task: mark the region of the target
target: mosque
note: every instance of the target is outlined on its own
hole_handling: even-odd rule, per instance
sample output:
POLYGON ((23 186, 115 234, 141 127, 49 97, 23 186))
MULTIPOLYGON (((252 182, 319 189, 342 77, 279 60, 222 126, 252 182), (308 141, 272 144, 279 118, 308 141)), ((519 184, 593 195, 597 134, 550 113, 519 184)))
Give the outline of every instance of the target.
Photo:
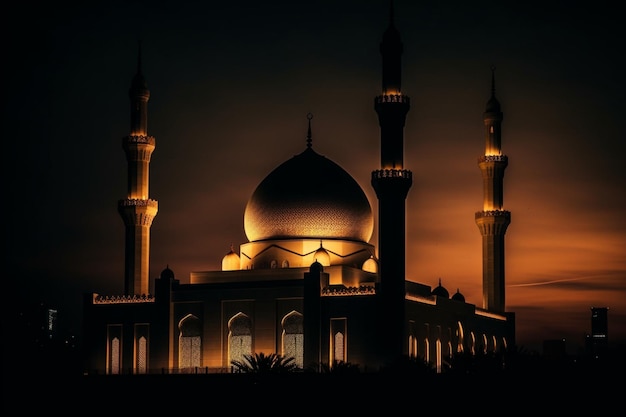
POLYGON ((482 305, 469 304, 458 290, 452 295, 440 284, 435 288, 409 280, 405 272, 406 197, 412 185, 412 172, 405 168, 403 157, 405 117, 410 109, 410 98, 401 91, 401 58, 404 46, 393 22, 393 8, 379 47, 382 60, 382 93, 373 100, 380 127, 380 166, 372 168, 371 183, 378 201, 378 247, 370 242, 375 226, 374 212, 362 187, 342 167, 314 149, 310 114, 306 142, 303 151, 280 164, 262 180, 248 200, 244 214, 244 227, 247 241, 223 257, 221 270, 191 272, 188 284, 182 284, 167 266, 154 281, 154 294, 149 293, 150 228, 158 210, 158 201, 149 198, 149 166, 156 139, 147 130, 148 102, 151 95, 139 66, 130 86, 130 134, 121 140, 128 164, 128 195, 117 204, 125 227, 125 293, 121 295, 84 294, 84 374, 123 374, 232 372, 232 360, 241 361, 246 354, 271 353, 293 358, 300 369, 313 371, 342 362, 357 365, 363 370, 377 370, 402 358, 421 358, 440 372, 448 359, 458 354, 497 352, 515 344, 515 313, 505 311, 505 236, 511 213, 503 209, 503 175, 509 159, 501 153, 501 106, 495 96, 495 82, 493 70, 491 94, 483 114, 485 149, 478 162, 483 184, 483 209, 475 213, 475 221, 482 236, 482 305))

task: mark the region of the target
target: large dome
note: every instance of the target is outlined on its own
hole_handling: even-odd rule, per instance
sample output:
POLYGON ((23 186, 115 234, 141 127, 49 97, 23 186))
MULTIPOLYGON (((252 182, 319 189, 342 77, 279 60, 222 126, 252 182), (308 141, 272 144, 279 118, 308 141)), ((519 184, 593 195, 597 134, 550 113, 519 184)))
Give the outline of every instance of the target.
POLYGON ((250 242, 265 240, 301 238, 340 239, 368 242, 372 235, 374 222, 372 210, 367 197, 357 182, 342 168, 332 161, 317 153, 309 146, 306 150, 281 164, 268 175, 258 186, 247 203, 244 215, 244 224, 245 232, 250 242))

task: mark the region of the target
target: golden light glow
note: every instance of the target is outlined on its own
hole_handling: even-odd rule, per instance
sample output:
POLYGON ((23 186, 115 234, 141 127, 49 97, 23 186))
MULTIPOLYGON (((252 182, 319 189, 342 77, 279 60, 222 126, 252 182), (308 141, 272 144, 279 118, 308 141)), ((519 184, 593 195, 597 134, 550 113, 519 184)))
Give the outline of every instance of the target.
POLYGON ((364 262, 362 267, 363 271, 373 273, 377 273, 378 271, 378 263, 374 259, 372 255, 369 259, 364 262))

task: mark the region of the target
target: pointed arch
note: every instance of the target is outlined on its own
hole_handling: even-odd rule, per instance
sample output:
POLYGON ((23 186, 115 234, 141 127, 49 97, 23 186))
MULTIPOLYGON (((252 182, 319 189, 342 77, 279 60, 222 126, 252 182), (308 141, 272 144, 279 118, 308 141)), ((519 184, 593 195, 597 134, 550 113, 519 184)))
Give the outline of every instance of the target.
POLYGON ((462 324, 459 320, 457 323, 456 335, 457 337, 457 345, 456 352, 459 353, 463 353, 464 351, 464 342, 465 344, 464 335, 464 329, 462 324))
POLYGON ((285 358, 294 357, 294 363, 302 370, 304 366, 304 330, 303 315, 294 310, 284 316, 281 322, 282 331, 281 344, 281 355, 285 358))
POLYGON ((122 371, 122 325, 116 324, 108 325, 107 329, 106 364, 106 374, 120 374, 122 371))
POLYGON ((189 314, 180 320, 178 325, 179 331, 179 344, 178 367, 183 372, 190 372, 197 367, 201 367, 202 335, 202 323, 200 319, 192 314, 189 314))
POLYGON ((134 330, 134 373, 139 374, 147 374, 149 367, 149 346, 150 326, 146 323, 136 323, 134 330))
POLYGON ((409 326, 408 349, 408 354, 410 358, 418 358, 418 339, 416 335, 416 326, 415 321, 411 320, 409 322, 409 326))
POLYGON ((136 367, 135 372, 139 374, 143 374, 147 373, 147 340, 145 336, 140 336, 137 341, 136 367))
POLYGON ((331 342, 329 363, 331 367, 334 362, 348 362, 347 353, 347 318, 332 318, 330 325, 331 333, 330 344, 331 342))
POLYGON ((244 355, 251 355, 253 351, 252 346, 252 322, 249 316, 241 312, 239 312, 230 319, 228 323, 228 365, 230 366, 233 360, 244 362, 244 355))
POLYGON ((110 341, 110 358, 111 358, 109 366, 109 374, 121 374, 121 342, 119 338, 115 337, 110 341))

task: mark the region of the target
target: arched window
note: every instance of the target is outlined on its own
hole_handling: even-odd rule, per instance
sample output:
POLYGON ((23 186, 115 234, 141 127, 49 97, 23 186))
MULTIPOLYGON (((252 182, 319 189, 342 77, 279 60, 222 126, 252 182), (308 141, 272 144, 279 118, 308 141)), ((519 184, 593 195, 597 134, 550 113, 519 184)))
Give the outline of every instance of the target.
POLYGON ((230 366, 233 360, 245 362, 244 355, 252 355, 252 323, 250 317, 240 312, 231 318, 228 324, 229 333, 228 336, 228 365, 230 366))
POLYGON ((201 367, 202 331, 202 324, 200 319, 193 315, 189 314, 179 322, 179 350, 178 367, 183 372, 191 372, 197 367, 201 367))
POLYGON ((110 361, 109 374, 120 374, 121 368, 121 357, 120 359, 121 351, 121 347, 120 338, 114 337, 110 343, 110 361))
POLYGON ((134 327, 134 373, 139 374, 145 374, 148 372, 149 364, 149 357, 148 353, 149 347, 149 339, 150 329, 149 324, 143 323, 136 323, 134 327))
POLYGON ((342 332, 336 332, 334 335, 334 344, 333 355, 334 361, 339 362, 345 362, 344 335, 342 332))
POLYGON ((122 326, 117 324, 113 325, 109 325, 107 329, 107 366, 106 368, 107 374, 120 374, 122 370, 122 326))
POLYGON ((147 373, 147 339, 141 335, 137 341, 136 369, 136 373, 143 374, 147 373))
POLYGON ((303 369, 304 361, 304 351, 303 344, 304 340, 303 325, 303 317, 301 313, 294 311, 292 311, 283 318, 282 323, 282 356, 285 358, 294 357, 294 363, 301 369, 303 369))
POLYGON ((459 321, 457 324, 456 336, 457 338, 457 353, 463 353, 464 351, 464 331, 462 323, 459 321))
POLYGON ((436 370, 437 374, 442 372, 442 343, 440 339, 437 339, 436 342, 436 359, 435 357, 436 370))
POLYGON ((408 341, 409 345, 408 347, 409 357, 413 358, 417 358, 418 356, 418 339, 412 334, 411 334, 408 341))
POLYGON ((334 318, 330 320, 331 340, 331 345, 329 363, 332 367, 333 362, 348 362, 347 353, 347 342, 346 338, 347 324, 347 318, 334 318))

